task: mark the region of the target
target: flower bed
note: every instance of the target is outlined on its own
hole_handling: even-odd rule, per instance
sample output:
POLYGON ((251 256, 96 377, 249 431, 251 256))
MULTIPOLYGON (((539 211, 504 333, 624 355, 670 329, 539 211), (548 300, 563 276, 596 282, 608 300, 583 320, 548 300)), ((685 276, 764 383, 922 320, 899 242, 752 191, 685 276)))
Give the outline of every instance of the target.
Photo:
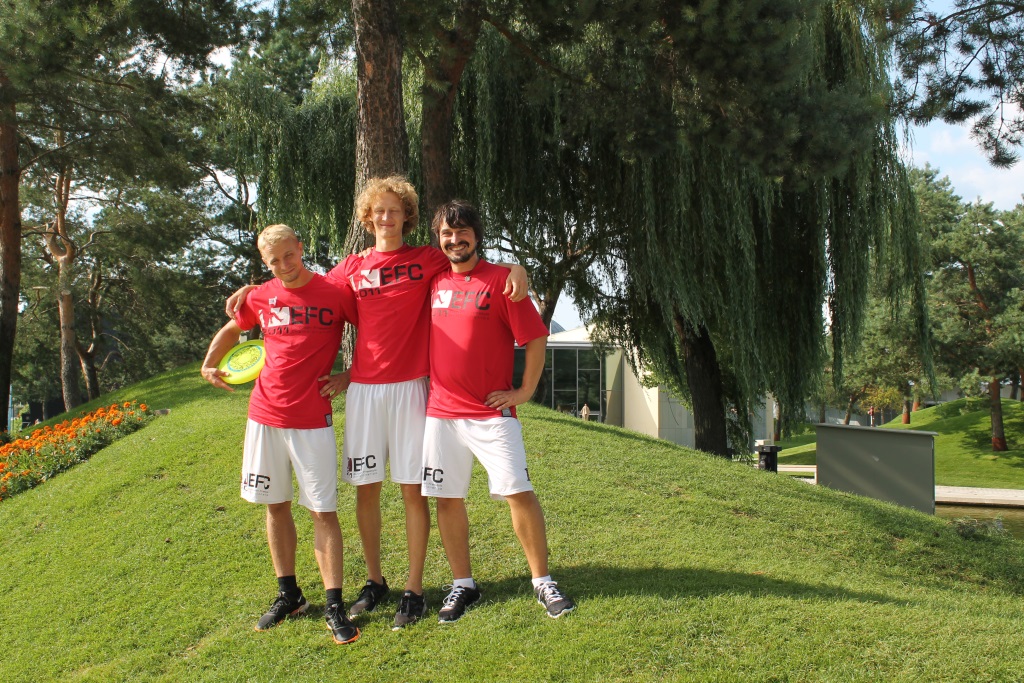
POLYGON ((0 446, 0 501, 40 484, 56 474, 86 460, 96 452, 114 441, 139 429, 153 419, 153 415, 146 403, 126 402, 103 407, 79 417, 33 431, 29 436, 17 438, 0 446))

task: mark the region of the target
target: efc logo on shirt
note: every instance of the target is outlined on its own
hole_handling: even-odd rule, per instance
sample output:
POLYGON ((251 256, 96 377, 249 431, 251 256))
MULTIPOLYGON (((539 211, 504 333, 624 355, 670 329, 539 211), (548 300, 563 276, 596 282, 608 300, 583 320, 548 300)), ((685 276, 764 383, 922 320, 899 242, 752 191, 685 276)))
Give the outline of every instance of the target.
POLYGON ((435 309, 461 310, 472 307, 482 311, 490 310, 490 291, 438 290, 430 306, 435 309))
POLYGON ((355 275, 350 276, 349 280, 354 291, 378 289, 383 286, 394 284, 407 280, 414 281, 422 280, 424 277, 422 265, 413 263, 408 265, 399 265, 377 269, 361 270, 355 275))
POLYGON ((290 307, 270 307, 271 318, 269 323, 265 321, 263 310, 259 311, 259 315, 261 326, 265 328, 273 327, 286 326, 290 324, 291 320, 290 311, 290 307))
POLYGON ((350 282, 354 290, 357 291, 364 289, 372 289, 380 286, 380 270, 360 270, 358 274, 350 277, 350 282))

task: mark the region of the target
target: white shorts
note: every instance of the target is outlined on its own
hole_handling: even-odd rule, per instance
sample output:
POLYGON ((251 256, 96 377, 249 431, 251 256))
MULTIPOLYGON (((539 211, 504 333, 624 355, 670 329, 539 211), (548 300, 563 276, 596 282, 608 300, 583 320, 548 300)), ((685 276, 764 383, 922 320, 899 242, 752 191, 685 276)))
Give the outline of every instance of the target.
POLYGON ((271 504, 291 501, 293 497, 292 474, 293 468, 299 489, 299 504, 314 512, 331 512, 337 510, 337 450, 333 426, 316 429, 289 429, 270 427, 247 419, 244 444, 241 483, 241 497, 249 502, 271 504))
POLYGON ((389 463, 392 482, 403 484, 419 484, 422 466, 423 434, 429 380, 424 377, 404 382, 383 384, 351 383, 347 391, 343 448, 344 464, 342 479, 349 484, 358 485, 381 482, 386 478, 385 465, 389 463))
POLYGON ((423 470, 421 490, 424 496, 450 498, 466 498, 469 489, 474 456, 480 461, 488 475, 488 484, 491 497, 499 500, 509 495, 533 490, 528 473, 521 426, 517 418, 501 417, 482 419, 446 419, 427 417, 424 435, 423 470))

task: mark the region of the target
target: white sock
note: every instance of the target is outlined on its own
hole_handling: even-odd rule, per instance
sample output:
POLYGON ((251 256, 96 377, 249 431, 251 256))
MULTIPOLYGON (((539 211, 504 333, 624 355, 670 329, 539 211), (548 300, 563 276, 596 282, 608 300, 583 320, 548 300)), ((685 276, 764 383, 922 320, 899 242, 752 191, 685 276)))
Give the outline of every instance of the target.
POLYGON ((553 582, 551 577, 552 576, 548 575, 543 577, 537 578, 533 578, 532 581, 533 586, 535 589, 544 583, 553 582))
POLYGON ((453 579, 453 587, 462 587, 475 589, 476 585, 474 579, 471 577, 467 578, 453 579))

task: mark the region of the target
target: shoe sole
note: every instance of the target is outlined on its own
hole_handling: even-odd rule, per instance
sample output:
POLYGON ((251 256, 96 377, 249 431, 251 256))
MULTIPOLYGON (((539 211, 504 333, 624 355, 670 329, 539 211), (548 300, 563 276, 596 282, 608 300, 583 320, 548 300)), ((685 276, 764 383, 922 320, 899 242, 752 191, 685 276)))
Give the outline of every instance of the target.
MULTIPOLYGON (((570 613, 574 611, 576 607, 574 604, 573 606, 562 610, 562 611, 557 614, 553 615, 546 610, 545 612, 549 618, 556 619, 560 618, 563 615, 570 613)), ((537 600, 538 604, 546 608, 543 602, 537 600)))
POLYGON ((357 627, 355 635, 351 638, 347 640, 340 640, 332 634, 332 638, 335 644, 343 645, 346 644, 350 644, 358 640, 361 636, 361 632, 357 627))
POLYGON ((291 612, 282 619, 273 623, 265 628, 261 628, 257 625, 253 629, 258 632, 265 632, 276 626, 286 619, 306 612, 310 606, 308 602, 291 612))

